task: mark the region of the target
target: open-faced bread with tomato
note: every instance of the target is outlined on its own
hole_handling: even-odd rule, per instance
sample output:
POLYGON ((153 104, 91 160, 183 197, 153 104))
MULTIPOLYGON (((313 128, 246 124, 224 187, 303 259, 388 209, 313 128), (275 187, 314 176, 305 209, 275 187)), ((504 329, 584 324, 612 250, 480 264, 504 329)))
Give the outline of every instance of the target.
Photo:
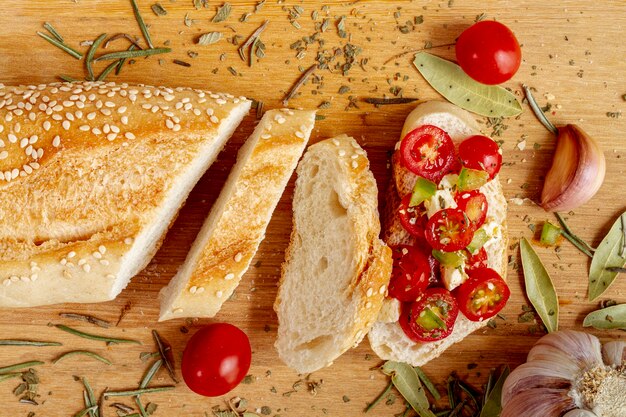
POLYGON ((309 147, 298 167, 293 206, 293 228, 274 308, 278 316, 278 336, 275 345, 280 357, 287 365, 301 373, 312 372, 330 364, 344 352, 361 341, 378 316, 386 292, 392 264, 391 251, 379 238, 380 228, 377 187, 365 152, 353 138, 344 135, 319 142, 309 147))
POLYGON ((421 365, 438 356, 447 348, 483 326, 504 307, 510 293, 505 281, 507 261, 506 203, 498 177, 502 160, 501 151, 494 141, 480 133, 476 122, 469 113, 449 103, 433 101, 419 105, 407 118, 392 160, 393 176, 385 211, 384 240, 392 248, 394 263, 388 293, 379 317, 368 335, 372 348, 381 358, 405 362, 415 366, 421 365))

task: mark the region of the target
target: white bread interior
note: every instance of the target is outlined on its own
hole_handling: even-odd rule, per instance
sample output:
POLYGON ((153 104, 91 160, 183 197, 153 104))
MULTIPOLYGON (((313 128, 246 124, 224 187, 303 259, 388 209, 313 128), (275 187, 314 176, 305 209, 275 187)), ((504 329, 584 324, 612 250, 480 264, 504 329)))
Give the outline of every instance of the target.
POLYGON ((315 122, 315 111, 281 109, 267 111, 251 136, 240 150, 235 164, 224 187, 221 192, 178 273, 160 293, 161 303, 160 321, 181 317, 213 317, 236 288, 265 236, 266 228, 303 151, 306 146, 315 122))
POLYGON ((278 316, 278 335, 275 346, 281 359, 289 366, 300 373, 312 372, 326 366, 351 347, 358 344, 371 327, 381 307, 391 271, 391 251, 379 238, 380 228, 376 182, 369 168, 369 162, 364 151, 353 138, 344 135, 310 146, 298 167, 293 207, 293 228, 274 308, 278 316))
POLYGON ((69 302, 99 302, 114 299, 136 273, 145 267, 157 250, 165 234, 194 185, 213 162, 234 130, 249 110, 251 102, 243 98, 187 88, 171 88, 96 82, 78 82, 32 86, 0 87, 0 243, 0 307, 24 307, 69 302))
MULTIPOLYGON (((486 322, 472 322, 459 313, 452 335, 439 341, 424 343, 416 343, 407 337, 397 322, 399 316, 398 309, 399 303, 392 299, 386 299, 383 311, 368 336, 372 348, 381 359, 400 361, 416 366, 420 366, 437 357, 453 344, 462 340, 468 335, 486 325, 486 322)), ((448 132, 457 147, 461 141, 471 135, 480 134, 477 124, 469 113, 449 103, 436 101, 431 101, 419 105, 406 119, 402 133, 402 138, 410 131, 419 126, 426 124, 434 125, 448 132)), ((488 217, 499 224, 500 239, 489 243, 484 247, 488 254, 488 265, 506 279, 508 239, 506 225, 507 204, 498 177, 479 189, 486 195, 488 202, 488 217)), ((400 197, 412 191, 416 176, 400 166, 397 151, 393 158, 394 186, 390 187, 388 205, 385 215, 386 220, 384 237, 386 244, 393 245, 411 243, 412 239, 400 224, 394 209, 400 197)))

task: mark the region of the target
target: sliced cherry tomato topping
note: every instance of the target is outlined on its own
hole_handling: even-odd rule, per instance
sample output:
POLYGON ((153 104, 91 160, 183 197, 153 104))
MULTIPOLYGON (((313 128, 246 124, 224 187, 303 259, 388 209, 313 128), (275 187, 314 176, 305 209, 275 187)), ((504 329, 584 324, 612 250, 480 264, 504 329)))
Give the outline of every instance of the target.
POLYGON ((423 125, 408 133, 403 139, 401 143, 400 150, 403 164, 412 172, 436 183, 440 181, 443 176, 450 172, 455 160, 455 152, 454 145, 449 135, 444 131, 436 126, 428 125, 423 125))
POLYGON ((492 180, 497 175, 500 170, 502 162, 502 155, 500 154, 498 145, 491 139, 487 137, 479 135, 475 135, 468 138, 459 145, 459 156, 463 165, 468 168, 476 170, 482 170, 487 172, 492 180))
POLYGON ((398 212, 401 224, 408 233, 415 237, 424 238, 424 231, 426 223, 428 219, 422 205, 418 206, 410 207, 411 194, 407 194, 402 200, 398 209, 398 212))
POLYGON ((418 342, 429 342, 443 339, 452 333, 459 309, 456 301, 449 291, 443 288, 432 288, 425 291, 421 297, 416 301, 410 304, 403 304, 399 322, 401 327, 407 336, 412 340, 418 342))
POLYGON ((473 254, 466 250, 465 252, 466 260, 465 267, 465 271, 468 273, 477 269, 482 268, 486 268, 488 264, 488 256, 486 251, 484 248, 480 248, 477 253, 473 254))
POLYGON ((454 197, 457 204, 457 208, 465 212, 475 229, 477 229, 484 224, 487 216, 488 204, 486 196, 478 190, 472 190, 459 193, 454 197))
POLYGON ((461 209, 443 209, 432 216, 426 225, 425 234, 426 239, 432 248, 447 252, 454 252, 466 248, 472 240, 474 231, 475 230, 466 214, 461 209))
POLYGON ((431 275, 431 266, 427 254, 423 252, 420 248, 415 246, 400 245, 392 248, 393 260, 394 262, 392 275, 389 286, 389 295, 392 297, 404 302, 415 301, 422 292, 426 289, 429 284, 431 275))
POLYGON ((475 321, 479 321, 491 318, 503 309, 510 295, 510 291, 506 283, 497 272, 489 268, 479 268, 469 272, 469 279, 457 289, 455 293, 459 307, 463 314, 470 320, 475 321))
POLYGON ((521 64, 521 50, 516 38, 510 29, 499 22, 485 20, 471 26, 460 35, 456 43, 456 54, 457 60, 464 72, 477 81, 486 84, 499 84, 508 80, 515 74, 521 64))

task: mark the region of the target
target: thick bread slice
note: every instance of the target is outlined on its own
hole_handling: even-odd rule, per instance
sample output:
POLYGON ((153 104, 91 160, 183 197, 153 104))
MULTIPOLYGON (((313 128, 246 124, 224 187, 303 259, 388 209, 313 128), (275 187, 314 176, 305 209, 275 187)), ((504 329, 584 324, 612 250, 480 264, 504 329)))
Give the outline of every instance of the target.
POLYGON ((293 229, 282 272, 278 294, 274 307, 279 320, 278 337, 275 345, 281 359, 289 366, 301 373, 312 372, 326 366, 351 347, 357 345, 368 331, 379 313, 387 287, 392 267, 391 250, 379 239, 380 225, 377 204, 377 187, 365 152, 353 138, 344 135, 311 145, 299 165, 293 204, 293 229))
POLYGON ((265 236, 266 228, 290 178, 305 148, 315 122, 315 111, 281 109, 267 111, 251 136, 239 151, 237 161, 231 172, 227 181, 178 273, 160 293, 161 303, 160 321, 181 317, 213 317, 236 288, 265 236))
POLYGON ((129 280, 149 263, 176 214, 194 185, 215 159, 225 143, 250 108, 250 100, 200 90, 95 82, 83 82, 32 86, 0 87, 0 283, 0 307, 25 307, 66 302, 99 302, 113 299, 128 284, 129 280))
MULTIPOLYGON (((451 345, 462 340, 468 335, 486 325, 486 322, 472 322, 459 313, 453 333, 443 340, 422 344, 414 342, 407 337, 397 322, 399 315, 399 303, 393 299, 386 299, 384 307, 368 336, 372 348, 381 359, 401 361, 416 366, 420 366, 437 357, 451 345)), ((407 118, 403 130, 402 137, 411 130, 423 124, 429 124, 437 126, 448 132, 457 145, 468 136, 479 133, 476 122, 468 113, 451 104, 443 102, 428 102, 418 106, 407 118)), ((488 201, 488 217, 499 225, 498 232, 501 238, 484 245, 489 257, 488 266, 499 272, 502 277, 506 279, 508 240, 506 226, 506 216, 507 204, 497 177, 481 188, 488 201)), ((392 245, 411 243, 413 239, 402 227, 396 214, 399 201, 399 196, 411 192, 416 178, 400 165, 396 150, 393 162, 394 184, 390 188, 385 211, 385 226, 384 239, 387 244, 392 245)))

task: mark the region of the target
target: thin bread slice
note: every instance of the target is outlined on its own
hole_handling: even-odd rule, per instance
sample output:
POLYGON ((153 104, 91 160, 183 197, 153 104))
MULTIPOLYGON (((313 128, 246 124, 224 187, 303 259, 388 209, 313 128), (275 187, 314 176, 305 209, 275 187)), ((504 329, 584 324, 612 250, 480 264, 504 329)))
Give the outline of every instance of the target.
POLYGON ((266 228, 290 178, 305 148, 315 122, 315 111, 281 109, 267 111, 251 136, 239 151, 237 161, 230 175, 178 273, 160 293, 161 301, 160 321, 181 317, 213 317, 239 284, 265 235, 266 228))
POLYGON ((215 159, 236 127, 247 113, 251 104, 250 100, 200 90, 95 82, 78 82, 31 86, 0 87, 0 283, 0 307, 26 307, 67 302, 99 302, 114 299, 135 275, 148 264, 192 188, 215 159))
POLYGON ((369 168, 369 162, 364 151, 353 138, 343 135, 310 146, 298 168, 293 207, 293 229, 274 308, 278 316, 278 336, 275 346, 281 359, 289 366, 301 373, 312 372, 330 364, 344 352, 361 341, 376 319, 386 292, 392 265, 391 251, 379 238, 380 228, 376 182, 369 168))
MULTIPOLYGON (((437 357, 453 344, 460 341, 473 332, 485 326, 487 322, 474 322, 469 320, 460 312, 451 335, 439 341, 424 343, 416 343, 409 339, 398 324, 399 312, 399 303, 395 299, 387 298, 377 321, 368 335, 371 347, 381 359, 400 361, 416 366, 420 366, 437 357)), ((466 137, 480 133, 476 123, 470 114, 449 103, 432 101, 420 105, 408 116, 403 129, 402 137, 411 130, 421 125, 428 124, 439 127, 449 134, 457 146, 466 137)), ((480 189, 487 198, 488 204, 488 219, 498 224, 496 231, 499 235, 498 239, 489 242, 485 247, 488 254, 488 265, 506 279, 508 239, 506 225, 506 215, 507 205, 498 176, 480 189)), ((409 244, 415 240, 402 227, 396 214, 400 198, 412 190, 416 177, 400 165, 397 150, 393 158, 393 167, 394 179, 390 188, 385 211, 385 225, 384 240, 388 245, 409 244)))

